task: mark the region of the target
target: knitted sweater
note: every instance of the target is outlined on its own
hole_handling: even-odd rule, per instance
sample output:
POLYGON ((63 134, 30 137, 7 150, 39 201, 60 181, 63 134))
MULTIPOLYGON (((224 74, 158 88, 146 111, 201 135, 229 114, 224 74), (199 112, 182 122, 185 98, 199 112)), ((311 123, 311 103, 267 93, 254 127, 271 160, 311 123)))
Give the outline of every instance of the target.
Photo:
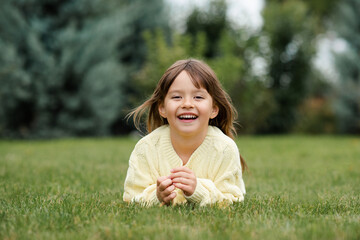
MULTIPOLYGON (((207 134, 202 144, 193 153, 185 166, 192 170, 197 178, 197 185, 194 193, 190 196, 185 196, 181 189, 176 189, 177 197, 171 202, 174 204, 189 202, 197 203, 203 205, 226 201, 231 203, 235 201, 241 201, 244 199, 245 187, 242 176, 239 152, 236 143, 219 129, 217 127, 209 126, 207 134)), ((128 170, 125 182, 123 200, 129 202, 137 202, 147 205, 161 204, 156 195, 156 186, 157 178, 161 176, 169 176, 172 168, 183 166, 183 162, 173 148, 170 137, 170 129, 167 124, 158 128, 140 140, 136 145, 130 157, 128 170)))

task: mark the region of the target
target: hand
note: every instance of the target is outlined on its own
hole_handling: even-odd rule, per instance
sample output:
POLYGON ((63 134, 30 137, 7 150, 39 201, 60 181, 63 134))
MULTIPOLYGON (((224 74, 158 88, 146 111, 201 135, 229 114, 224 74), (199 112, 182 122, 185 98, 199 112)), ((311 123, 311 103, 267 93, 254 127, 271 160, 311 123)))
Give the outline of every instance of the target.
POLYGON ((195 175, 192 170, 187 167, 183 166, 181 167, 175 168, 171 170, 171 172, 170 179, 171 179, 174 186, 182 190, 186 196, 191 196, 194 192, 197 184, 197 180, 195 175))
POLYGON ((157 187, 156 191, 157 197, 161 203, 165 203, 163 204, 169 205, 172 200, 176 197, 176 193, 172 191, 176 190, 175 189, 175 187, 172 183, 172 181, 169 177, 165 176, 162 176, 157 179, 157 187))

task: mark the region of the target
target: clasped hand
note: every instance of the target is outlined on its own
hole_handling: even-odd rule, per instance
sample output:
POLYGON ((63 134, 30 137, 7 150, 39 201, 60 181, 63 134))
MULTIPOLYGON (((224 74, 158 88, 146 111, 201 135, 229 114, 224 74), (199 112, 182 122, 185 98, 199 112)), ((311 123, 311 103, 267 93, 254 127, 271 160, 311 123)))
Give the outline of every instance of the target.
POLYGON ((157 190, 156 194, 159 201, 167 205, 176 197, 176 192, 174 192, 175 188, 178 188, 182 190, 186 196, 190 196, 194 193, 197 183, 196 177, 192 170, 187 167, 183 166, 181 167, 175 168, 171 170, 171 174, 168 176, 162 176, 157 179, 157 190))

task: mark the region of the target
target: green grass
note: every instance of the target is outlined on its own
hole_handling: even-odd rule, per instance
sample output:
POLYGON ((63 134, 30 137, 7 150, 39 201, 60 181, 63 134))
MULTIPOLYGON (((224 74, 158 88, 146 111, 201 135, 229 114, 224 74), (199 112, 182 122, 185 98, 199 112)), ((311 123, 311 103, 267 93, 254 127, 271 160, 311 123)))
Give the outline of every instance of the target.
POLYGON ((143 208, 137 205, 128 205, 122 201, 123 185, 128 165, 128 158, 136 141, 128 138, 104 139, 76 139, 45 141, 0 141, 0 239, 245 239, 360 239, 360 139, 355 137, 344 137, 273 136, 269 137, 240 137, 237 143, 250 168, 250 173, 243 175, 248 192, 244 202, 235 204, 227 208, 193 206, 159 207, 143 208))

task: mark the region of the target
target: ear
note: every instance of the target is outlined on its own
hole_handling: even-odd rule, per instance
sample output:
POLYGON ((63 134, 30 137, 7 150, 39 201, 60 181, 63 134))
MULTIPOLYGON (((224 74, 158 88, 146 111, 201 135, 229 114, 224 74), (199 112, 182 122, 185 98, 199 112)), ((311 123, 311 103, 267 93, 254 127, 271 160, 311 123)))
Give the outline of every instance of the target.
POLYGON ((161 103, 158 108, 159 113, 161 117, 166 118, 168 118, 166 116, 166 112, 165 108, 162 103, 161 103))
POLYGON ((214 105, 213 108, 210 118, 211 119, 213 119, 218 115, 219 111, 219 107, 216 105, 214 105))

